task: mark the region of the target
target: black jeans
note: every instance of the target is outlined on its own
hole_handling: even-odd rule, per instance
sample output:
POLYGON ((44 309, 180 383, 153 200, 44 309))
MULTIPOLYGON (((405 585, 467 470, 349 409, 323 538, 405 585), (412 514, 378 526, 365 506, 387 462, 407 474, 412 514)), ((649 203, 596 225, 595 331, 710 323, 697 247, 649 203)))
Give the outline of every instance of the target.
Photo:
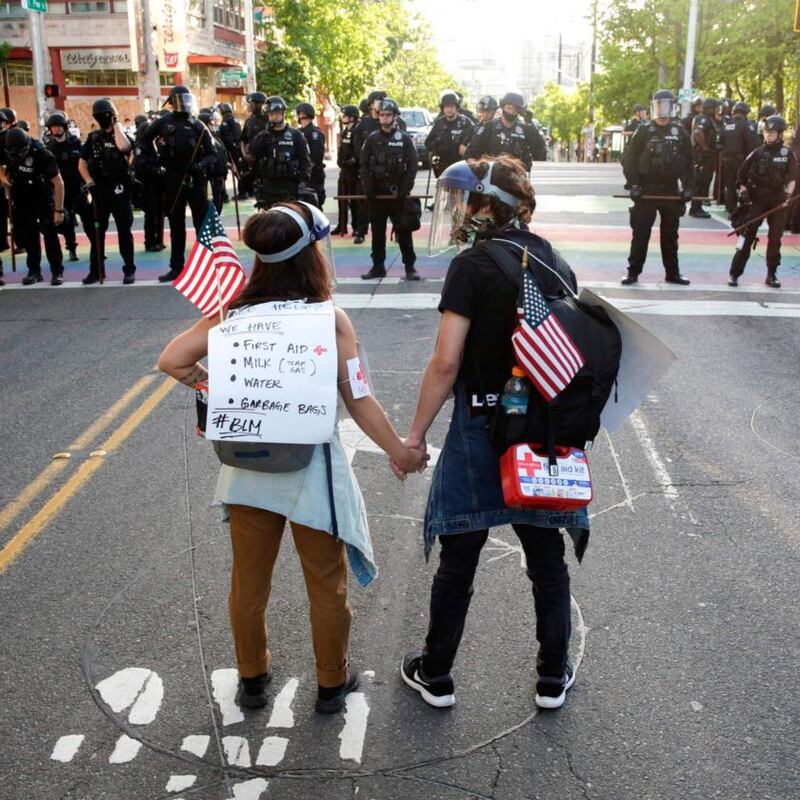
POLYGON ((646 259, 651 231, 657 214, 660 214, 660 244, 663 264, 667 278, 679 275, 678 254, 678 239, 679 221, 686 208, 681 201, 636 200, 630 210, 630 222, 632 230, 632 241, 628 260, 630 272, 637 275, 641 273, 646 259))
MULTIPOLYGON (((371 254, 373 266, 378 267, 384 267, 386 254, 386 232, 387 222, 391 217, 394 224, 394 215, 401 211, 400 205, 406 201, 400 199, 396 200, 375 200, 369 202, 369 223, 372 231, 371 254)), ((400 230, 395 226, 394 231, 396 240, 400 248, 404 266, 409 268, 414 266, 416 258, 413 246, 412 232, 405 230, 400 230)))
MULTIPOLYGON (((365 205, 363 201, 349 200, 338 200, 338 224, 342 233, 347 229, 348 221, 348 207, 352 216, 352 227, 355 235, 361 234, 365 236, 367 226, 360 223, 360 216, 363 212, 365 205)), ((357 169, 345 167, 341 169, 338 181, 338 195, 359 194, 362 190, 357 169)))
POLYGON ((185 259, 186 231, 185 215, 187 202, 190 208, 193 223, 196 233, 199 231, 208 209, 208 183, 206 179, 192 177, 189 186, 182 184, 183 175, 169 172, 165 176, 165 205, 170 228, 171 249, 169 266, 171 270, 180 272, 183 268, 185 259))
MULTIPOLYGON (((565 542, 558 528, 541 528, 525 525, 512 525, 526 554, 527 574, 531 581, 536 617, 536 635, 540 648, 537 659, 538 674, 561 678, 565 673, 571 628, 569 569, 564 561, 565 542)), ((488 538, 488 530, 440 536, 440 564, 433 581, 430 605, 430 621, 423 654, 422 667, 426 675, 432 677, 449 673, 461 640, 468 610, 474 590, 473 581, 482 548, 488 538)))
MULTIPOLYGON (((711 183, 715 173, 717 158, 716 153, 713 152, 706 155, 700 163, 695 164, 694 171, 694 194, 698 196, 708 196, 711 183)), ((702 201, 698 200, 692 200, 690 211, 693 212, 702 211, 702 201)))
POLYGON ((161 181, 144 184, 142 191, 142 208, 144 216, 144 242, 146 248, 163 244, 164 222, 164 190, 161 181))

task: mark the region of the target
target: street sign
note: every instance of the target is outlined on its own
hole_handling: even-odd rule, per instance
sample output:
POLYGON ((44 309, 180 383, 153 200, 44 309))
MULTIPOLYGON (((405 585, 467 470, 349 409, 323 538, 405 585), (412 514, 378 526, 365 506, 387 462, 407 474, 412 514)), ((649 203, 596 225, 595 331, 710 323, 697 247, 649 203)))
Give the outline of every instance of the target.
POLYGON ((217 86, 225 88, 232 88, 241 87, 243 82, 247 78, 247 73, 239 67, 232 67, 217 70, 217 86))
POLYGON ((46 0, 21 0, 22 7, 30 11, 46 13, 47 9, 47 4, 46 0))

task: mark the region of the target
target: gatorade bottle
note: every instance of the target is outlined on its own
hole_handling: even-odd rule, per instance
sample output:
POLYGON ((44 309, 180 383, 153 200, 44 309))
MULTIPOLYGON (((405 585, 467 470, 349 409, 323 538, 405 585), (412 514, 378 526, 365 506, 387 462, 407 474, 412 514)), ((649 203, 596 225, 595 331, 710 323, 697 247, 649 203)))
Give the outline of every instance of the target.
POLYGON ((527 412, 530 389, 529 383, 525 376, 524 371, 515 365, 512 369, 512 374, 505 384, 501 400, 502 407, 505 415, 525 415, 527 412))

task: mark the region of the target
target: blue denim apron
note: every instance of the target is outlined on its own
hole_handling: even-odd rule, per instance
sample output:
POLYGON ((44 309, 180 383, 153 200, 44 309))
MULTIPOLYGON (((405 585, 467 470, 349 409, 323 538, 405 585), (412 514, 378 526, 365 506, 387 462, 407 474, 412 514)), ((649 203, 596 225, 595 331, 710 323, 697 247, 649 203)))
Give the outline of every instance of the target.
POLYGON ((491 442, 489 434, 489 417, 481 415, 470 418, 464 386, 458 381, 454 387, 455 403, 449 429, 433 475, 424 522, 425 555, 428 559, 436 536, 461 533, 511 524, 524 524, 538 527, 567 529, 574 541, 576 554, 580 562, 588 540, 589 528, 588 506, 572 511, 561 511, 509 508, 504 503, 501 482, 498 455, 491 442))

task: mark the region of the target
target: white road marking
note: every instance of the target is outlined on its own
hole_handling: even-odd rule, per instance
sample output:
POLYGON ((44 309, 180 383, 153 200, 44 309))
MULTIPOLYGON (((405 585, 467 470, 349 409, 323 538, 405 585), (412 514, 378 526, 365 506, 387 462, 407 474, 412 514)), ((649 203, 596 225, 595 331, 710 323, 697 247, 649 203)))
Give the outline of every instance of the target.
POLYGON ((64 763, 68 763, 73 759, 85 738, 84 734, 73 734, 60 737, 54 746, 50 759, 64 763))
POLYGON ((367 724, 367 719, 370 710, 363 692, 358 692, 347 695, 346 700, 345 725, 339 735, 341 740, 340 753, 340 758, 344 760, 351 760, 361 763, 367 724))
POLYGON ((179 792, 192 786, 193 786, 197 779, 196 775, 171 775, 165 788, 165 791, 173 793, 179 792))
POLYGON ((137 740, 131 738, 124 734, 117 740, 116 746, 109 759, 109 764, 119 764, 128 763, 136 757, 141 747, 141 743, 137 740))
POLYGON ((664 496, 670 501, 678 498, 678 492, 656 448, 638 409, 630 417, 631 424, 637 437, 645 452, 647 458, 650 463, 657 481, 661 485, 664 496))
POLYGON ((268 782, 264 779, 260 778, 255 778, 233 786, 233 797, 227 800, 259 800, 259 799, 268 786, 268 782))
POLYGON ((128 720, 131 724, 146 725, 154 721, 163 699, 163 683, 160 677, 152 670, 135 667, 128 667, 97 683, 96 688, 104 701, 116 714, 131 706, 128 720))
POLYGON ((204 757, 210 741, 210 736, 206 735, 188 735, 183 740, 181 747, 181 749, 194 755, 200 758, 204 757))
POLYGON ((518 554, 520 558, 520 567, 526 569, 526 560, 524 552, 521 545, 509 543, 499 537, 489 536, 488 539, 492 544, 484 549, 489 550, 494 550, 499 551, 499 555, 493 556, 488 559, 488 563, 501 559, 514 554, 518 554))
POLYGON ((272 712, 267 727, 272 728, 292 728, 294 725, 294 715, 291 707, 300 681, 296 678, 290 678, 276 697, 273 706, 272 712))
POLYGON ((229 764, 233 766, 250 767, 251 763, 248 740, 244 737, 238 736, 227 736, 222 739, 223 748, 229 764))
POLYGON ((264 739, 256 759, 256 765, 274 767, 283 760, 289 740, 283 737, 271 736, 264 739))
POLYGON ((213 670, 211 677, 213 698, 218 703, 222 716, 222 725, 227 726, 241 722, 246 718, 236 703, 235 698, 238 688, 239 679, 238 670, 231 668, 213 670))
MULTIPOLYGON (((339 435, 349 463, 352 464, 356 452, 359 451, 386 455, 383 450, 360 429, 350 417, 342 419, 339 423, 339 435)), ((429 468, 434 467, 438 461, 441 449, 428 444, 428 451, 430 458, 428 464, 429 468)))
MULTIPOLYGON (((619 458, 611 438, 607 431, 604 428, 604 432, 621 482, 625 496, 625 501, 612 507, 617 507, 621 505, 627 506, 631 511, 635 511, 633 504, 633 497, 624 474, 623 474, 619 458)), ((590 515, 591 518, 605 512, 601 511, 590 515)))
POLYGON ((800 303, 772 303, 741 300, 737 301, 685 300, 662 300, 652 301, 614 297, 606 299, 619 309, 631 313, 667 316, 721 316, 783 318, 800 318, 800 303))

